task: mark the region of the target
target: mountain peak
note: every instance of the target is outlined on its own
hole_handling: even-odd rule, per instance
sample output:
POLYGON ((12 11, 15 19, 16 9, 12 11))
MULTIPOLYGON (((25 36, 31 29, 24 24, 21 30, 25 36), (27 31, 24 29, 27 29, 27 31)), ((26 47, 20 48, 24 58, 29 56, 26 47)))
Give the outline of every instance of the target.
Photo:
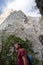
POLYGON ((7 11, 3 12, 1 16, 0 17, 0 23, 1 25, 2 21, 4 21, 8 15, 10 15, 11 12, 13 12, 13 9, 8 9, 7 11))
POLYGON ((6 11, 4 11, 0 17, 4 17, 4 16, 9 14, 14 11, 12 10, 14 9, 9 9, 6 11))

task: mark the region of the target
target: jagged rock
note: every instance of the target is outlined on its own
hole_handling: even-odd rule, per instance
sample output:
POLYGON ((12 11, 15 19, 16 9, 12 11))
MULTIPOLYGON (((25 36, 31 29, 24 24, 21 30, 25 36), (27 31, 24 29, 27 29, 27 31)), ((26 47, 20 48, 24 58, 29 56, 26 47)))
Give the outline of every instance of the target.
MULTIPOLYGON (((5 37, 7 34, 7 36, 13 34, 17 35, 18 36, 23 39, 27 39, 26 38, 32 41, 33 48, 35 53, 39 53, 35 55, 40 59, 41 59, 41 50, 43 46, 41 44, 38 37, 39 37, 40 34, 41 36, 40 30, 41 32, 41 27, 39 19, 41 19, 36 17, 31 17, 27 16, 21 11, 12 11, 11 13, 10 11, 10 15, 8 12, 8 16, 4 16, 7 18, 4 18, 4 19, 0 25, 0 31, 4 32, 5 37)), ((0 19, 0 21, 1 21, 1 20, 0 19)), ((42 24, 42 26, 43 26, 43 25, 42 24)))

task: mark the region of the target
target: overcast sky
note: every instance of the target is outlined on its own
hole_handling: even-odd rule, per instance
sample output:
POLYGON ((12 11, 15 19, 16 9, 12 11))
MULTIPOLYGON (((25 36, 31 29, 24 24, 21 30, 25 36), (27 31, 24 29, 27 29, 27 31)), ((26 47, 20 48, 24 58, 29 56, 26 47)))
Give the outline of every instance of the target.
POLYGON ((26 14, 32 16, 40 16, 39 11, 38 9, 35 9, 35 4, 36 6, 35 0, 0 0, 0 14, 3 14, 1 13, 9 9, 17 10, 21 10, 26 14))

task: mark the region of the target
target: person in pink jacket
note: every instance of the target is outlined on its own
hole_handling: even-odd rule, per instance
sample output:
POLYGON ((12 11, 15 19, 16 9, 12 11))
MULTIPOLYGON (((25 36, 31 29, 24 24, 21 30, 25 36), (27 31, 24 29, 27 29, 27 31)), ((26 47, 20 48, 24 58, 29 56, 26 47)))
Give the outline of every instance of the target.
POLYGON ((18 65, 30 65, 29 60, 28 61, 26 50, 25 52, 24 48, 22 48, 21 44, 17 43, 16 42, 15 47, 18 52, 18 65))

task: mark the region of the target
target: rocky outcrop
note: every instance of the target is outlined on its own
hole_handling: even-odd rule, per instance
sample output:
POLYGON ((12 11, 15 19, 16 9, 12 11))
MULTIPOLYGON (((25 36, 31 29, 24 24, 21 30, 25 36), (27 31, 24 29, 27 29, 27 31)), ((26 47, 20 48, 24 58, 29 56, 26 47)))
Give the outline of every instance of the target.
MULTIPOLYGON (((25 40, 26 39, 28 39, 32 41, 33 49, 35 53, 38 53, 36 54, 37 58, 41 59, 42 55, 41 57, 41 50, 43 46, 41 44, 39 40, 39 36, 41 33, 40 32, 42 28, 41 29, 41 25, 39 19, 40 18, 35 17, 31 17, 27 16, 21 11, 14 11, 12 12, 8 15, 0 26, 0 32, 1 30, 3 34, 3 31, 5 36, 8 35, 6 36, 13 34, 14 34, 21 38, 25 40)), ((43 25, 42 24, 42 26, 43 26, 43 25)))

